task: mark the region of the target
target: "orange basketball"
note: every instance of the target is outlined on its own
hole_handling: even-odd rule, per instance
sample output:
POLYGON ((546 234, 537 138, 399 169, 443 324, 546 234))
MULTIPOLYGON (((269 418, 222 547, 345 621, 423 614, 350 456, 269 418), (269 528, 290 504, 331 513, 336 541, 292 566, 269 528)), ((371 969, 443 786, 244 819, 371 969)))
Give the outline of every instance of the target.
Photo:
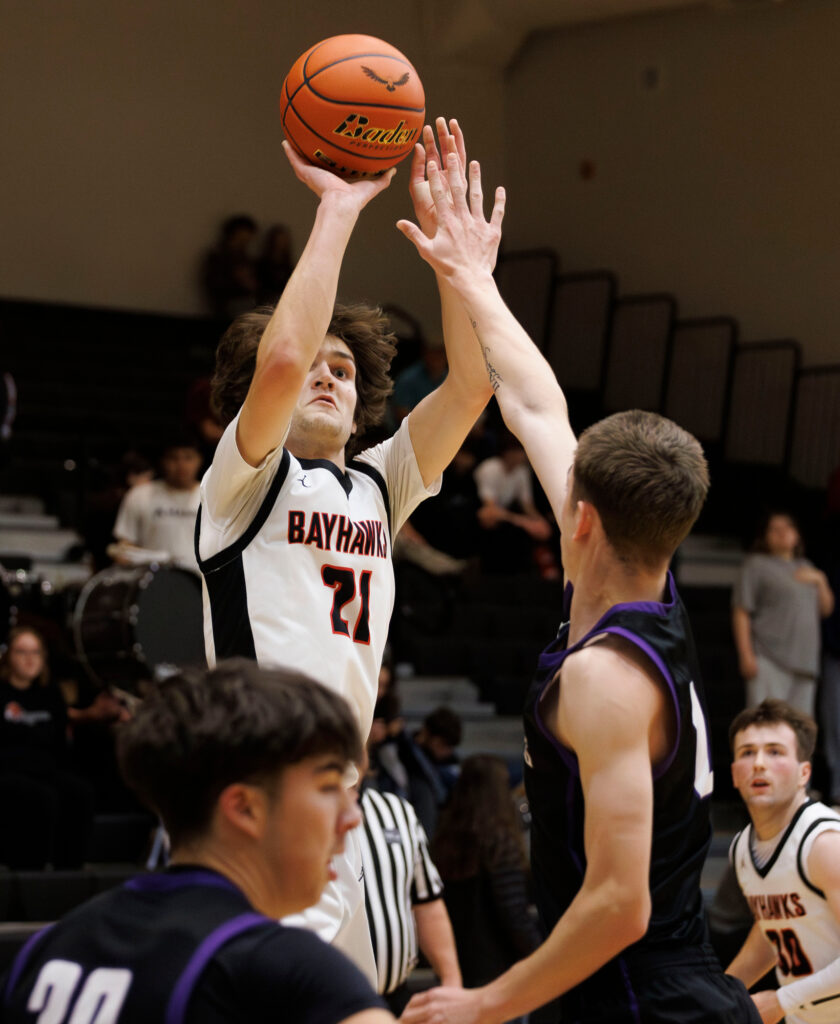
POLYGON ((343 178, 377 177, 408 155, 421 137, 425 111, 424 89, 416 70, 403 54, 388 43, 371 36, 350 34, 331 37, 320 42, 301 55, 289 72, 283 84, 280 105, 283 128, 288 140, 307 161, 326 167, 343 178))

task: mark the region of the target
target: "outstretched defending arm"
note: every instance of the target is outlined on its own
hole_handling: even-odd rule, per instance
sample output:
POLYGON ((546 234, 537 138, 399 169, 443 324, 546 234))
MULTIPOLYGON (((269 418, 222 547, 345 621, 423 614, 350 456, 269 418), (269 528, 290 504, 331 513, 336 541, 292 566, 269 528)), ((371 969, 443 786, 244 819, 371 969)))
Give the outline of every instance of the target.
POLYGON ((254 466, 282 442, 307 373, 324 338, 333 312, 339 273, 345 251, 360 211, 376 195, 388 187, 395 171, 391 169, 378 179, 349 182, 324 169, 305 163, 286 141, 284 149, 296 176, 320 198, 311 234, 260 341, 254 375, 238 422, 237 443, 244 460, 254 466))
MULTIPOLYGON (((567 402, 549 365, 507 307, 499 293, 485 255, 488 224, 484 216, 479 163, 470 163, 468 185, 464 182, 456 155, 447 155, 445 176, 434 162, 426 160, 429 186, 435 205, 437 231, 431 239, 410 221, 399 221, 398 228, 414 243, 420 254, 459 296, 478 340, 487 378, 495 393, 507 426, 521 440, 557 517, 565 495, 567 475, 576 443, 568 418, 567 402)), ((498 188, 489 225, 500 228, 505 206, 505 190, 498 188)))
MULTIPOLYGON (((428 486, 449 464, 492 395, 492 390, 484 372, 481 355, 475 344, 471 325, 462 303, 445 277, 436 272, 441 305, 441 317, 449 371, 445 380, 410 413, 408 418, 410 435, 423 481, 428 486)), ((410 191, 418 223, 427 238, 433 238, 437 231, 436 207, 426 175, 426 165, 440 162, 431 126, 424 126, 423 145, 416 145, 411 168, 410 191)), ((463 181, 466 170, 466 149, 463 133, 454 118, 448 123, 441 117, 435 121, 443 159, 451 155, 457 161, 458 173, 463 181)), ((482 259, 491 272, 495 264, 501 233, 498 225, 487 224, 483 236, 482 259)))
POLYGON ((632 660, 596 646, 569 657, 563 668, 563 709, 546 710, 546 720, 553 733, 578 754, 586 812, 584 837, 586 870, 581 888, 544 943, 537 950, 490 983, 475 989, 436 988, 414 996, 400 1019, 408 1024, 498 1024, 529 1012, 574 987, 645 934, 650 911, 649 876, 653 802, 650 741, 652 723, 661 708, 661 692, 632 660))

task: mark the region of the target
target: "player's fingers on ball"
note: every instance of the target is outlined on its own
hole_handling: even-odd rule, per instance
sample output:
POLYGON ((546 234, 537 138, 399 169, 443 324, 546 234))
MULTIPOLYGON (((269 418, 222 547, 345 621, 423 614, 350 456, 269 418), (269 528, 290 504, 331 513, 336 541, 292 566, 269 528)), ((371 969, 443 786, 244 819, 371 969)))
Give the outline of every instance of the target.
POLYGON ((372 181, 374 194, 382 191, 389 187, 390 184, 397 172, 397 168, 393 167, 385 172, 380 176, 372 181))

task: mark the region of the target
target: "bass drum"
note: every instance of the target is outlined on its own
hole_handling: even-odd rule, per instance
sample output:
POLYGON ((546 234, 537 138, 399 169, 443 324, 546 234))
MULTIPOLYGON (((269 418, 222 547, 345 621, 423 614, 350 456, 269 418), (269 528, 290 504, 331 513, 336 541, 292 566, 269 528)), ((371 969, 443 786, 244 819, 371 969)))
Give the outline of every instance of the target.
POLYGON ((185 665, 205 664, 201 583, 198 576, 186 570, 165 566, 150 565, 130 567, 112 566, 93 576, 83 587, 73 613, 73 634, 78 657, 93 681, 102 685, 114 685, 129 691, 136 690, 139 683, 160 678, 185 665))

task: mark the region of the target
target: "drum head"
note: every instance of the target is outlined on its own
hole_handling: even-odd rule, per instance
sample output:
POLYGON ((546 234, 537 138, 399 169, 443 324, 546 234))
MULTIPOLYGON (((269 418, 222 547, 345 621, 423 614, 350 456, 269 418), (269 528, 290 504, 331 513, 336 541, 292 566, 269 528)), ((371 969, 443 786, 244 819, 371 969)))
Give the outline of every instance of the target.
POLYGON ((154 573, 145 587, 140 589, 137 595, 136 643, 140 649, 137 653, 145 664, 153 669, 163 666, 180 666, 205 663, 202 597, 200 580, 194 573, 174 568, 163 568, 154 573))
POLYGON ((82 591, 74 613, 73 629, 78 656, 92 680, 102 685, 114 685, 133 692, 140 684, 189 664, 205 664, 201 583, 198 575, 172 566, 109 567, 89 580, 82 591))

